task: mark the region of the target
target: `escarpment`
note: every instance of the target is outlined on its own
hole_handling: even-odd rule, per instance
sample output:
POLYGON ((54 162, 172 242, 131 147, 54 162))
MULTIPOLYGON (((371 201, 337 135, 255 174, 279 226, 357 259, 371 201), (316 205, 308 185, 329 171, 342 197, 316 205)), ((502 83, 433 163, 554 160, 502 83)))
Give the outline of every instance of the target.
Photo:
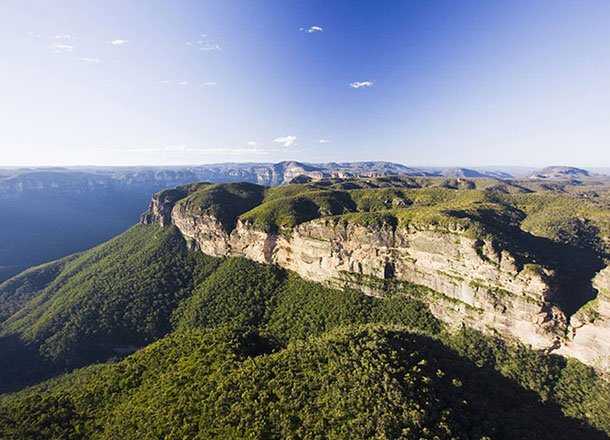
POLYGON ((571 320, 567 339, 557 352, 564 355, 576 358, 603 371, 610 371, 610 265, 594 276, 593 285, 597 292, 597 297, 585 305, 573 316, 571 320))
POLYGON ((400 188, 393 190, 348 186, 342 183, 327 187, 318 185, 292 185, 270 190, 254 185, 228 188, 230 195, 238 194, 239 203, 227 206, 210 194, 223 185, 195 186, 157 194, 142 222, 175 225, 189 243, 212 256, 241 256, 263 263, 274 264, 295 272, 305 279, 337 287, 352 288, 377 296, 401 292, 406 284, 420 285, 418 298, 427 304, 434 315, 452 327, 466 326, 509 339, 516 339, 535 348, 576 358, 601 370, 609 371, 610 335, 610 271, 608 267, 595 275, 591 285, 598 295, 571 316, 559 306, 565 291, 557 267, 545 265, 534 249, 524 248, 527 235, 516 224, 485 224, 483 217, 510 223, 514 210, 479 190, 424 189, 400 188), (483 215, 491 210, 498 212, 496 216, 483 215), (510 240, 524 242, 513 246, 510 240))

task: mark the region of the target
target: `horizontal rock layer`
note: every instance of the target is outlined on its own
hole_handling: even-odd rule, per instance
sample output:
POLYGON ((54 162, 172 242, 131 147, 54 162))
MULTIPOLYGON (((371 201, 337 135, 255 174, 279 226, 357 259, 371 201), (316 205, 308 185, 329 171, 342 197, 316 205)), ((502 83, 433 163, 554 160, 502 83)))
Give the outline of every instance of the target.
POLYGON ((144 223, 174 224, 188 241, 206 254, 214 256, 242 256, 262 263, 275 264, 298 273, 302 278, 338 287, 352 287, 370 295, 382 296, 391 287, 399 292, 401 283, 410 283, 427 287, 421 298, 438 318, 454 327, 464 325, 508 339, 516 339, 533 347, 576 358, 603 371, 609 371, 608 358, 610 351, 610 269, 599 272, 593 284, 600 293, 594 302, 573 316, 569 326, 563 312, 552 303, 556 293, 555 274, 550 270, 534 264, 518 265, 510 253, 491 241, 473 238, 458 226, 451 230, 433 226, 425 227, 383 225, 379 226, 365 226, 346 222, 330 217, 305 222, 284 233, 276 234, 258 230, 252 225, 239 220, 232 231, 228 232, 216 218, 210 215, 193 214, 183 205, 157 199, 152 202, 150 211, 142 217, 144 223))

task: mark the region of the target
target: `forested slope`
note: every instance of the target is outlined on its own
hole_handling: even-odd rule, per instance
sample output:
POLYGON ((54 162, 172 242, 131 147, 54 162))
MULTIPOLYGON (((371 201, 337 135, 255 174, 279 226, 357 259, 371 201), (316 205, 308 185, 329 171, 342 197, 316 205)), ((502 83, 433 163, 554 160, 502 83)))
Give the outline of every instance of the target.
POLYGON ((610 429, 608 382, 580 363, 537 352, 471 331, 449 332, 430 313, 424 304, 400 295, 374 299, 351 290, 341 291, 307 282, 284 270, 243 259, 215 259, 190 251, 174 229, 143 225, 104 245, 68 261, 58 275, 3 325, 4 339, 22 341, 38 358, 35 365, 67 368, 121 354, 112 348, 147 345, 124 360, 92 366, 0 398, 0 437, 10 439, 45 438, 372 438, 593 438, 605 438, 610 429))

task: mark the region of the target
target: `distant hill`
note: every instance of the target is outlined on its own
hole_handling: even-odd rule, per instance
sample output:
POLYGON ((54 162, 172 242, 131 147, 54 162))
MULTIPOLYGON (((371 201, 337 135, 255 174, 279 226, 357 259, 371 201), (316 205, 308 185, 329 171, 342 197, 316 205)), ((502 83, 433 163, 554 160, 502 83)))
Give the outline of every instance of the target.
POLYGON ((541 170, 534 173, 530 178, 539 179, 567 179, 589 177, 590 173, 586 170, 578 168, 566 166, 549 166, 551 167, 546 167, 541 170))
POLYGON ((438 175, 445 177, 452 178, 487 178, 508 179, 512 179, 513 177, 510 173, 497 170, 482 170, 467 168, 458 167, 456 168, 441 168, 437 170, 434 170, 433 174, 438 175))

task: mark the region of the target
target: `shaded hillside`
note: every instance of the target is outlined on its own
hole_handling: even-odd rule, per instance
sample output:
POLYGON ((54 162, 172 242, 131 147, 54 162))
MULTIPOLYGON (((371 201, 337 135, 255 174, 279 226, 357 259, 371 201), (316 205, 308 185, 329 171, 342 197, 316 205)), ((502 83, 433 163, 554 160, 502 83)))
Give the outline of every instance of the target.
MULTIPOLYGON (((349 438, 364 439, 373 437, 419 439, 423 438, 566 439, 605 439, 604 434, 563 415, 556 405, 542 403, 536 396, 490 369, 478 367, 438 342, 398 327, 367 326, 343 328, 278 349, 263 335, 251 330, 192 330, 175 333, 117 364, 91 367, 51 382, 0 400, 0 434, 7 439, 47 438, 56 439, 229 438, 349 438)), ((569 392, 573 378, 567 375, 558 380, 557 393, 569 392)))
MULTIPOLYGON (((135 227, 122 235, 78 256, 26 272, 0 285, 0 299, 6 311, 16 311, 1 324, 0 345, 5 344, 13 351, 34 363, 44 362, 49 364, 48 372, 53 373, 128 353, 166 334, 171 328, 169 321, 170 314, 182 298, 189 295, 194 282, 215 266, 205 256, 187 251, 185 243, 175 230, 155 227, 135 227)), ((37 379, 12 360, 2 356, 0 362, 0 383, 3 390, 15 388, 37 379)))

